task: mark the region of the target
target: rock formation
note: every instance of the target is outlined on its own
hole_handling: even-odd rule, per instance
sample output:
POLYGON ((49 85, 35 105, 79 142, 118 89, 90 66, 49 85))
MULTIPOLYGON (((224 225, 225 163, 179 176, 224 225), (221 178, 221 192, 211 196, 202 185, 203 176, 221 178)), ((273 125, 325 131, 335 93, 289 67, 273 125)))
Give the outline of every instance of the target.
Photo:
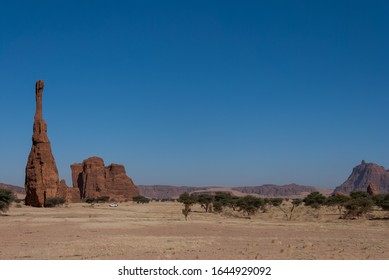
POLYGON ((25 201, 26 205, 37 207, 44 207, 47 199, 58 197, 64 197, 66 202, 80 202, 80 197, 79 190, 68 188, 64 180, 59 181, 59 177, 58 172, 53 154, 52 154, 50 142, 47 135, 47 126, 42 115, 42 95, 44 87, 44 82, 40 80, 36 82, 36 110, 34 120, 32 142, 32 147, 27 162, 25 178, 25 188, 26 194, 25 201))
POLYGON ((377 195, 379 193, 377 189, 373 183, 369 183, 367 189, 367 193, 370 195, 377 195))
POLYGON ((50 142, 47 136, 47 127, 42 115, 42 96, 44 85, 44 81, 40 80, 36 82, 36 110, 34 118, 32 142, 32 146, 27 162, 25 179, 26 201, 26 205, 29 205, 37 207, 43 207, 46 199, 51 198, 56 196, 59 183, 58 171, 56 165, 51 149, 50 142))
POLYGON ((363 160, 360 165, 356 166, 353 170, 351 174, 345 182, 334 190, 334 193, 342 192, 343 193, 348 194, 355 191, 367 191, 369 184, 374 185, 376 193, 389 193, 389 170, 385 170, 385 168, 376 164, 372 163, 367 163, 363 160))
POLYGON ((131 178, 127 177, 124 165, 112 164, 108 166, 104 166, 104 160, 98 157, 92 157, 83 161, 83 163, 76 163, 71 165, 73 185, 73 188, 79 188, 81 199, 90 198, 95 198, 101 196, 109 196, 111 200, 119 201, 131 200, 135 196, 139 195, 138 189, 135 186, 131 178))

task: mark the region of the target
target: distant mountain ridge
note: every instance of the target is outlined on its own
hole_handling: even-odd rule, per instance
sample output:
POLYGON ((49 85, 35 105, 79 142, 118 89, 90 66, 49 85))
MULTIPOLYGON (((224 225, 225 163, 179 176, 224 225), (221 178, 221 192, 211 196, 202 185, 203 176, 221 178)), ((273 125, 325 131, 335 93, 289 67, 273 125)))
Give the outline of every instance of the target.
MULTIPOLYGON (((151 198, 158 199, 173 199, 177 198, 182 194, 186 192, 191 193, 213 193, 217 191, 228 192, 238 196, 247 195, 251 195, 265 197, 279 197, 292 198, 303 197, 311 192, 318 191, 326 195, 328 195, 334 190, 317 188, 312 186, 307 186, 295 184, 281 185, 266 184, 259 186, 254 186, 232 187, 232 188, 217 186, 198 187, 184 186, 160 185, 137 185, 140 195, 151 198)), ((25 195, 25 189, 21 187, 0 183, 0 188, 5 188, 11 190, 19 195, 25 195)))
POLYGON ((0 184, 0 189, 7 189, 13 191, 14 193, 21 194, 25 194, 25 189, 21 187, 7 184, 1 183, 0 184))
POLYGON ((361 164, 353 168, 352 173, 344 183, 339 186, 335 188, 334 193, 340 193, 349 194, 350 192, 361 191, 366 191, 369 183, 373 183, 379 193, 389 193, 389 170, 387 170, 382 166, 380 166, 374 163, 366 163, 363 159, 361 164))
POLYGON ((216 187, 212 186, 206 187, 170 186, 172 185, 137 185, 140 195, 157 199, 178 198, 182 194, 186 192, 190 193, 202 191, 207 192, 214 192, 220 189, 220 191, 225 191, 238 192, 243 194, 267 197, 285 197, 290 198, 299 197, 303 197, 311 192, 318 191, 328 195, 333 191, 329 189, 323 189, 314 187, 295 184, 279 185, 265 184, 267 185, 256 186, 234 187, 230 188, 224 187, 216 187))

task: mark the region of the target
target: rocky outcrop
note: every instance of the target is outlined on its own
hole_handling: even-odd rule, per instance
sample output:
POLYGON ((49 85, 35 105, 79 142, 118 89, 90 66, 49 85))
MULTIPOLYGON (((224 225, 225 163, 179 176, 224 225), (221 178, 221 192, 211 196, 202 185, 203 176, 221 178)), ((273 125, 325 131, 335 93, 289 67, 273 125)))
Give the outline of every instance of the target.
POLYGON ((367 189, 367 193, 370 195, 375 195, 379 194, 379 193, 376 187, 373 183, 369 183, 367 189))
POLYGON ((92 157, 83 161, 83 164, 77 163, 71 165, 73 185, 73 188, 79 189, 81 199, 90 198, 94 198, 102 196, 109 196, 111 200, 120 201, 132 200, 133 197, 139 195, 138 189, 135 186, 131 178, 127 177, 124 165, 112 164, 108 166, 104 166, 104 160, 98 157, 92 157))
POLYGON ((385 168, 374 163, 367 163, 363 160, 360 165, 354 167, 351 174, 345 182, 336 188, 335 187, 334 193, 343 192, 341 193, 349 194, 350 192, 361 191, 367 191, 369 184, 374 185, 375 189, 374 191, 378 193, 389 193, 389 170, 385 170, 385 168))
POLYGON ((30 205, 36 207, 43 207, 46 199, 56 197, 59 184, 58 172, 51 148, 50 142, 47 136, 47 126, 42 116, 42 96, 44 85, 44 81, 40 80, 36 82, 36 112, 34 118, 32 142, 32 147, 28 159, 26 168, 25 181, 26 199, 25 201, 26 205, 30 205))

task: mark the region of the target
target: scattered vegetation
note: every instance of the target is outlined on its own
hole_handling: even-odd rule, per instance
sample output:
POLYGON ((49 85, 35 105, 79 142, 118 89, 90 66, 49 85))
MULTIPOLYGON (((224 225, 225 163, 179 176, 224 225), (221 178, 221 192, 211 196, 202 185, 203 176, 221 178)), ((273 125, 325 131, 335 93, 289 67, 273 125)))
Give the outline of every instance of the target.
POLYGON ((104 203, 109 201, 110 199, 110 197, 108 196, 101 196, 99 197, 93 198, 89 197, 84 200, 84 202, 89 203, 104 203))
POLYGON ((51 208, 60 206, 64 204, 65 203, 65 199, 61 197, 56 197, 52 198, 49 198, 45 200, 45 204, 44 206, 48 208, 51 208))
POLYGON ((278 207, 284 214, 287 220, 292 220, 293 214, 295 209, 304 203, 302 199, 293 199, 290 204, 289 202, 288 204, 289 200, 284 201, 282 198, 272 198, 274 199, 270 199, 270 204, 271 202, 273 206, 278 207))
POLYGON ((346 219, 352 219, 364 216, 375 209, 381 209, 385 211, 389 211, 389 194, 383 195, 376 195, 372 196, 365 192, 355 192, 350 194, 350 196, 339 194, 327 197, 318 192, 313 192, 309 194, 303 199, 263 198, 253 196, 237 197, 227 192, 217 192, 214 194, 191 194, 185 193, 181 195, 177 201, 183 203, 184 207, 182 212, 186 220, 192 211, 191 207, 195 204, 199 204, 206 212, 222 213, 228 209, 238 212, 241 212, 243 216, 251 216, 256 214, 260 210, 264 213, 268 212, 271 207, 275 207, 282 212, 287 220, 292 220, 295 210, 303 205, 316 209, 319 217, 321 207, 337 207, 340 217, 346 219))
POLYGON ((9 207, 10 204, 15 200, 15 196, 12 191, 11 191, 7 189, 0 189, 0 213, 4 213, 8 211, 9 207))
POLYGON ((150 201, 150 199, 146 197, 140 195, 138 196, 133 197, 133 201, 137 203, 138 204, 142 204, 149 203, 150 201))
POLYGON ((336 194, 331 196, 326 199, 325 205, 330 206, 336 206, 339 212, 339 215, 342 215, 343 208, 350 199, 350 197, 342 194, 336 194))
POLYGON ((325 205, 326 201, 326 197, 322 194, 318 192, 312 192, 303 199, 303 201, 305 205, 315 209, 317 210, 317 216, 320 217, 320 210, 323 205, 325 205))
POLYGON ((373 206, 375 205, 373 198, 366 192, 353 192, 350 194, 350 198, 345 205, 346 210, 347 210, 345 214, 344 213, 344 218, 358 218, 365 215, 373 210, 373 206))

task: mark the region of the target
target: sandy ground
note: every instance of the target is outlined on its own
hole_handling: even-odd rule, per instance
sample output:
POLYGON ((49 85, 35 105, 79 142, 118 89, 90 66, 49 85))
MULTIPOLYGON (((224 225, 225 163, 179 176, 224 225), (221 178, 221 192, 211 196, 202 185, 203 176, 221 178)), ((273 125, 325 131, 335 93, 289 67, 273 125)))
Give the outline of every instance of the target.
MULTIPOLYGON (((48 209, 35 208, 24 206, 12 206, 6 216, 0 216, 0 259, 168 259, 278 259, 282 260, 297 259, 389 259, 389 219, 370 220, 366 219, 352 220, 339 220, 335 209, 322 211, 320 218, 315 217, 315 211, 305 207, 297 208, 293 221, 287 221, 280 210, 275 208, 268 213, 259 213, 250 219, 245 218, 232 212, 223 214, 205 213, 199 206, 195 206, 187 222, 181 213, 182 205, 174 202, 153 202, 144 206, 130 202, 121 204, 116 208, 110 208, 107 203, 92 207, 85 204, 72 204, 67 207, 48 209)), ((386 213, 378 213, 378 216, 385 217, 386 213)))

